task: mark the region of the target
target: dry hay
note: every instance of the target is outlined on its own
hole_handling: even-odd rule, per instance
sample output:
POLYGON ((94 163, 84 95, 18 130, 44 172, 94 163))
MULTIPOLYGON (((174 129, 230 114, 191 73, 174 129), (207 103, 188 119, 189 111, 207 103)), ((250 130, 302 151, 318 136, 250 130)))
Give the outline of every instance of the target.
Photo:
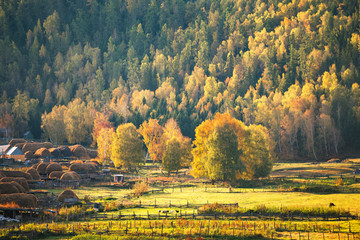
POLYGON ((21 184, 16 181, 12 181, 8 183, 12 184, 18 189, 18 193, 25 193, 29 191, 26 191, 26 190, 21 184))
POLYGON ((20 193, 19 189, 16 185, 11 183, 12 182, 0 182, 0 195, 3 194, 20 193))
POLYGON ((54 171, 50 173, 49 178, 51 178, 60 179, 65 172, 59 171, 54 171))
POLYGON ((89 159, 89 158, 86 148, 81 145, 74 145, 69 147, 73 155, 74 156, 80 159, 89 159))
POLYGON ((100 165, 100 163, 96 160, 92 159, 94 160, 88 160, 84 162, 87 164, 91 164, 95 166, 95 167, 99 167, 100 165))
POLYGON ((62 168, 60 164, 56 163, 52 163, 48 165, 46 169, 46 174, 49 174, 54 171, 62 171, 62 168))
POLYGON ((65 199, 74 198, 76 198, 78 201, 79 199, 75 193, 71 190, 66 190, 64 191, 58 196, 57 200, 64 203, 65 201, 65 199))
POLYGON ((34 154, 30 151, 27 151, 25 154, 25 158, 28 159, 34 159, 35 158, 34 154))
POLYGON ((0 182, 10 182, 14 181, 18 183, 23 187, 25 191, 29 191, 29 186, 26 179, 21 177, 4 177, 0 179, 0 182))
POLYGON ((51 154, 47 148, 40 148, 37 150, 36 151, 34 155, 37 157, 51 157, 51 154))
POLYGON ((36 170, 37 170, 39 174, 44 175, 46 175, 46 169, 49 164, 50 163, 41 163, 37 166, 36 170))
POLYGON ((74 160, 70 162, 70 165, 75 164, 81 164, 85 163, 81 160, 74 160))
POLYGON ((40 176, 37 170, 35 169, 37 168, 29 168, 26 172, 26 173, 30 174, 34 181, 35 180, 40 180, 40 176))
POLYGON ((81 180, 81 178, 79 174, 75 172, 71 171, 65 173, 61 176, 60 180, 63 181, 79 180, 81 180))
POLYGON ((34 152, 35 152, 39 149, 41 148, 45 148, 48 149, 53 147, 53 145, 51 143, 47 142, 42 143, 38 142, 35 142, 31 143, 27 143, 23 146, 22 151, 25 152, 29 151, 34 152))
POLYGON ((78 172, 92 173, 97 172, 96 167, 95 168, 94 164, 90 163, 85 163, 81 164, 79 163, 75 163, 71 165, 70 165, 69 169, 70 171, 74 171, 80 173, 78 172))
POLYGON ((28 173, 23 172, 19 171, 0 171, 0 173, 6 177, 16 177, 14 178, 22 177, 26 179, 27 180, 33 180, 30 174, 28 173))
POLYGON ((51 148, 49 149, 48 149, 51 155, 51 156, 56 157, 61 157, 62 156, 61 151, 57 148, 51 148))
POLYGON ((61 146, 57 148, 61 153, 62 156, 65 157, 71 157, 72 155, 72 153, 69 147, 65 146, 61 146))
POLYGON ((91 149, 87 149, 87 153, 90 158, 96 158, 98 155, 98 151, 96 150, 91 149))
POLYGON ((14 203, 20 206, 20 207, 33 208, 37 207, 38 199, 32 194, 18 193, 14 193, 12 194, 4 194, 0 195, 0 204, 13 203, 14 203))
POLYGON ((13 138, 15 139, 13 139, 9 142, 9 146, 10 144, 12 148, 13 147, 17 145, 16 144, 24 143, 28 142, 24 139, 19 139, 21 138, 17 139, 13 138))
POLYGON ((326 162, 328 163, 341 163, 341 160, 337 158, 333 158, 335 159, 331 159, 326 162))

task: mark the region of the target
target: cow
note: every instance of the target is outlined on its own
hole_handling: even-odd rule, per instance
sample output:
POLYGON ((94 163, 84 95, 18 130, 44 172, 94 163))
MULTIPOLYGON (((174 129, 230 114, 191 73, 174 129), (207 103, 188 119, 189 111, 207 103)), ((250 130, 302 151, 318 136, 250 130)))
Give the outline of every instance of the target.
POLYGON ((335 204, 331 202, 329 204, 330 209, 331 207, 335 207, 335 204))

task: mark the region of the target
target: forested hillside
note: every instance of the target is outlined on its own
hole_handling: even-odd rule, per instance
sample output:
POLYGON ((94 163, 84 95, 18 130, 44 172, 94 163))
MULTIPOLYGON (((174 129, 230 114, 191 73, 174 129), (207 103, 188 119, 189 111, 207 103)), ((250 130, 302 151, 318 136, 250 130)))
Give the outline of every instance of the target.
POLYGON ((137 127, 150 118, 158 119, 162 125, 171 117, 177 121, 184 135, 194 138, 194 129, 202 122, 220 112, 228 112, 248 125, 261 124, 269 130, 278 157, 285 159, 308 158, 323 159, 350 149, 358 149, 360 142, 360 100, 359 57, 360 49, 359 0, 259 0, 255 1, 243 0, 93 0, 82 1, 9 0, 0 2, 0 127, 9 130, 8 134, 17 137, 29 129, 38 138, 48 138, 57 144, 68 143, 92 144, 93 131, 98 131, 102 124, 116 126, 125 122, 133 122, 137 127))

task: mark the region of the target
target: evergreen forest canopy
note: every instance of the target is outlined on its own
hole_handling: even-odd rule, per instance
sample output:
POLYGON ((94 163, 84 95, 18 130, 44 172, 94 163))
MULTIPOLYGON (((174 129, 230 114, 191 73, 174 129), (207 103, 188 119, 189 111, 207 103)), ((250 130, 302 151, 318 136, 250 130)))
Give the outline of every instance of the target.
POLYGON ((323 159, 349 149, 357 149, 360 144, 360 101, 359 57, 360 49, 359 1, 355 0, 260 0, 256 1, 240 0, 161 0, 93 0, 83 1, 9 0, 0 2, 0 125, 10 136, 21 137, 28 129, 37 137, 49 138, 57 144, 68 143, 80 143, 89 145, 96 142, 96 133, 105 125, 117 126, 130 121, 137 127, 150 118, 159 120, 162 125, 172 118, 176 120, 183 134, 194 139, 196 127, 219 112, 228 112, 247 125, 260 124, 267 128, 279 158, 288 159, 304 158, 323 159))

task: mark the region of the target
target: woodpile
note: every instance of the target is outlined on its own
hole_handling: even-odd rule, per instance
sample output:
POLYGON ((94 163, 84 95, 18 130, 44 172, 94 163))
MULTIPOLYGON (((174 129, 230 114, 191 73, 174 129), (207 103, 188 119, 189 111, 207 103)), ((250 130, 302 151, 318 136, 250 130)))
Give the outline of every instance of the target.
POLYGON ((54 171, 50 173, 49 178, 58 179, 60 179, 65 172, 59 171, 54 171))
POLYGON ((71 171, 65 173, 61 176, 60 180, 63 181, 68 181, 81 180, 81 178, 79 174, 75 172, 71 171))
POLYGON ((97 172, 95 165, 91 163, 81 163, 83 164, 77 163, 73 163, 75 164, 70 165, 69 170, 72 171, 79 173, 93 173, 97 172))
POLYGON ((0 204, 14 203, 21 207, 31 208, 35 208, 37 207, 38 199, 32 194, 19 193, 16 193, 12 194, 4 194, 0 195, 0 204))
POLYGON ((65 199, 75 198, 75 199, 79 200, 79 199, 76 194, 72 191, 70 190, 66 190, 64 191, 58 196, 57 200, 64 203, 65 201, 65 199))
POLYGON ((61 153, 62 157, 71 157, 72 155, 72 153, 69 147, 65 146, 61 146, 57 148, 61 153))
POLYGON ((37 157, 43 158, 46 157, 51 157, 51 154, 47 148, 40 148, 37 150, 36 151, 34 155, 37 157))
POLYGON ((24 144, 23 148, 22 149, 23 152, 32 151, 30 152, 35 152, 39 149, 41 148, 45 148, 48 149, 53 147, 53 145, 51 143, 47 142, 42 143, 38 142, 31 142, 33 143, 28 143, 24 144))
POLYGON ((30 174, 24 172, 18 171, 0 171, 1 174, 6 177, 16 177, 14 178, 22 177, 26 179, 27 180, 33 180, 30 174))
POLYGON ((25 172, 29 174, 30 174, 33 180, 40 180, 40 176, 37 170, 35 169, 37 168, 30 168, 25 172))
POLYGON ((52 148, 48 149, 51 155, 52 156, 58 158, 62 156, 61 151, 57 148, 52 148))
POLYGON ((49 164, 50 163, 40 163, 37 167, 36 169, 40 175, 46 175, 46 169, 49 164))
POLYGON ((18 186, 12 182, 0 182, 0 195, 3 194, 22 193, 21 192, 18 186))
POLYGON ((62 168, 60 164, 56 163, 50 163, 46 168, 46 174, 50 174, 51 172, 58 171, 62 171, 62 168))
POLYGON ((0 179, 0 182, 10 182, 14 181, 21 185, 24 189, 25 191, 29 191, 29 186, 26 179, 21 177, 4 177, 0 179))
POLYGON ((24 139, 19 138, 17 139, 13 138, 15 139, 12 139, 9 143, 10 146, 11 144, 11 147, 17 146, 15 145, 21 143, 25 143, 28 142, 24 139))
POLYGON ((34 159, 35 158, 34 154, 30 151, 26 151, 28 152, 25 152, 25 159, 34 159))
POLYGON ((86 149, 86 148, 81 145, 74 145, 69 147, 72 153, 72 155, 80 159, 89 159, 88 153, 86 149))

